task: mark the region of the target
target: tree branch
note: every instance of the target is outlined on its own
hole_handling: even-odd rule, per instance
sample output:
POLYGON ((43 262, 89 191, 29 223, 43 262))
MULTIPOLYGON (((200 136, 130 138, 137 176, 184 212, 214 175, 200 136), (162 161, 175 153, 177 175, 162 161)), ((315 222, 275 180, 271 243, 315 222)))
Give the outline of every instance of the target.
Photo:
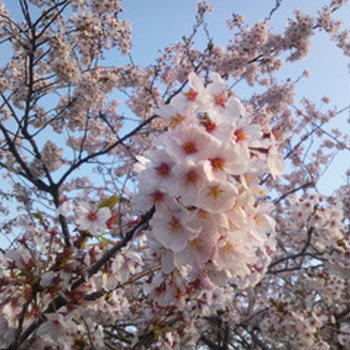
POLYGON ((92 159, 98 156, 106 154, 120 144, 121 144, 126 140, 134 135, 146 125, 148 124, 154 119, 158 117, 157 115, 153 115, 153 116, 149 118, 143 122, 138 126, 130 132, 121 138, 120 138, 115 142, 111 145, 100 151, 89 155, 85 157, 80 159, 68 169, 58 182, 58 186, 60 186, 72 172, 83 164, 92 159))

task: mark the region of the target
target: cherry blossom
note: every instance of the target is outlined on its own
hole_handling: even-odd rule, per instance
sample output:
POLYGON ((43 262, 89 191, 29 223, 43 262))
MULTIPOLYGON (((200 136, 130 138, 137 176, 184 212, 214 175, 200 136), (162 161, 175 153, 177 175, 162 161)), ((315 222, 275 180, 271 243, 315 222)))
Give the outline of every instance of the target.
MULTIPOLYGON (((203 285, 212 286, 213 282, 207 276, 207 270, 213 274, 213 270, 223 272, 223 283, 231 278, 240 285, 247 284, 244 280, 251 272, 249 266, 258 263, 258 250, 264 246, 264 242, 274 236, 274 221, 268 214, 268 206, 257 206, 259 211, 255 209, 255 197, 246 181, 241 184, 238 176, 249 172, 251 177, 269 165, 274 176, 279 170, 271 165, 273 156, 280 157, 277 151, 269 153, 270 162, 265 158, 266 164, 250 162, 249 142, 252 146, 263 144, 267 147, 273 147, 264 136, 257 124, 238 129, 232 128, 226 135, 226 139, 216 139, 203 125, 202 113, 211 113, 212 109, 216 108, 217 117, 221 113, 225 118, 217 118, 217 123, 226 123, 231 117, 232 123, 246 113, 236 98, 225 97, 225 103, 234 105, 230 113, 214 99, 208 97, 223 92, 224 81, 216 74, 212 74, 214 81, 205 88, 194 73, 190 73, 190 88, 197 92, 191 102, 191 108, 187 108, 188 101, 183 98, 174 99, 168 108, 159 108, 158 115, 165 111, 165 117, 169 119, 169 113, 180 110, 186 113, 180 124, 170 129, 156 140, 157 149, 146 154, 150 158, 140 158, 140 164, 135 166, 140 184, 140 191, 145 193, 135 197, 144 203, 146 197, 158 193, 159 201, 155 201, 155 213, 150 223, 149 239, 157 241, 162 246, 154 245, 157 250, 164 248, 165 252, 161 255, 162 271, 172 274, 176 273, 175 266, 187 285, 198 279, 203 285), (203 214, 206 219, 200 219, 203 214), (182 103, 187 107, 181 108, 182 103)), ((167 294, 170 281, 164 276, 162 295, 167 294)), ((169 290, 172 296, 174 292, 173 286, 169 290)), ((143 207, 135 201, 137 208, 143 207)), ((186 98, 189 93, 183 93, 186 98)), ((268 258, 263 263, 268 264, 268 258)), ((157 283, 154 288, 160 288, 157 283)))
MULTIPOLYGON (((148 349, 152 350, 217 349, 349 349, 349 232, 349 171, 335 192, 325 195, 322 180, 334 167, 333 160, 349 152, 349 138, 342 124, 349 106, 337 105, 333 95, 310 88, 304 97, 300 92, 306 77, 317 75, 317 67, 307 67, 312 44, 326 45, 328 38, 340 55, 350 56, 348 25, 339 20, 346 8, 346 0, 325 0, 289 13, 283 1, 277 1, 256 20, 233 13, 226 22, 230 38, 226 42, 220 28, 221 5, 213 4, 214 17, 208 16, 213 6, 201 0, 194 9, 192 24, 173 42, 146 57, 138 57, 137 31, 141 30, 145 44, 157 39, 156 33, 149 39, 137 21, 131 5, 119 0, 32 0, 8 1, 0 2, 0 44, 4 53, 0 70, 0 164, 2 185, 0 191, 1 234, 0 263, 0 348, 9 350, 148 349)), ((174 12, 168 24, 180 27, 174 12)), ((324 76, 318 75, 319 85, 325 84, 324 76)), ((148 4, 147 11, 162 12, 148 4)), ((331 184, 337 187, 342 174, 331 184)))
POLYGON ((77 218, 76 222, 80 230, 88 230, 92 235, 96 235, 100 232, 102 232, 107 229, 106 222, 111 217, 111 213, 109 207, 104 207, 96 209, 88 203, 84 202, 80 202, 76 209, 77 218))

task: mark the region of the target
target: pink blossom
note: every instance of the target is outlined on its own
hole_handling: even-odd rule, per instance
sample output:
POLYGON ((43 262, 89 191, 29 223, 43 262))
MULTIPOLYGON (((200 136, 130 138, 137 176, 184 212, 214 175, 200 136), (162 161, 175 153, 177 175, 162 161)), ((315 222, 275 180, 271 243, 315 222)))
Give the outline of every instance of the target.
POLYGON ((107 229, 106 222, 111 216, 111 212, 108 207, 96 208, 86 202, 80 202, 76 209, 77 218, 76 222, 78 225, 80 230, 88 230, 92 235, 96 235, 99 233, 101 233, 107 229))

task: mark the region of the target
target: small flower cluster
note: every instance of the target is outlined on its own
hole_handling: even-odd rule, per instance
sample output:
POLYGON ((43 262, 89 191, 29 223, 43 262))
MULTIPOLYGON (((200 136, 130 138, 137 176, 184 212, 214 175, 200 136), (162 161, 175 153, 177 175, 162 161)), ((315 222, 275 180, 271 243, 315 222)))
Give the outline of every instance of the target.
POLYGON ((88 65, 92 57, 91 55, 94 50, 99 51, 104 48, 109 48, 118 46, 124 55, 131 49, 131 28, 129 20, 119 20, 119 14, 124 10, 121 6, 121 1, 96 1, 74 1, 72 5, 75 10, 70 22, 76 27, 75 40, 76 44, 82 57, 83 62, 88 65))
POLYGON ((289 221, 289 228, 283 232, 289 233, 292 237, 299 231, 299 240, 301 236, 300 232, 307 232, 312 226, 313 232, 311 233, 317 237, 317 242, 315 242, 318 249, 324 249, 328 248, 348 250, 344 243, 338 243, 344 240, 344 236, 345 228, 343 222, 343 215, 340 201, 332 200, 332 199, 315 194, 310 195, 305 195, 302 197, 295 196, 288 199, 288 203, 290 207, 289 213, 293 219, 289 221))
POLYGON ((64 85, 67 81, 73 84, 79 82, 80 75, 79 66, 77 60, 73 57, 72 52, 72 47, 67 43, 62 35, 57 34, 54 38, 51 39, 50 43, 51 49, 52 47, 51 58, 53 63, 52 67, 58 78, 62 80, 64 85))
POLYGON ((43 147, 42 151, 42 155, 41 159, 37 158, 34 159, 31 165, 31 170, 36 176, 40 176, 46 171, 54 172, 60 168, 62 164, 62 149, 58 147, 51 141, 47 141, 43 147))
POLYGON ((154 205, 156 210, 150 224, 151 228, 147 233, 150 244, 157 253, 161 263, 161 272, 164 279, 157 278, 157 300, 161 291, 167 291, 174 296, 188 291, 185 286, 188 283, 199 283, 198 287, 220 285, 230 280, 241 286, 251 282, 247 277, 254 274, 256 268, 263 269, 260 263, 268 264, 267 246, 273 247, 274 221, 268 214, 270 208, 266 203, 257 203, 257 197, 264 195, 264 190, 259 184, 259 175, 269 172, 274 176, 283 172, 283 162, 275 145, 273 133, 266 130, 262 131, 260 126, 253 123, 253 118, 247 114, 238 99, 225 89, 225 83, 217 73, 211 74, 212 82, 205 87, 197 74, 191 73, 189 77, 190 88, 188 92, 176 96, 169 105, 163 105, 157 113, 169 121, 169 129, 156 140, 154 148, 141 157, 135 167, 139 184, 139 192, 135 199, 135 207, 144 210, 154 205), (182 287, 180 280, 186 281, 182 287))
POLYGON ((306 311, 301 309, 296 311, 291 309, 291 305, 287 302, 278 301, 273 299, 269 299, 273 306, 269 311, 269 317, 264 317, 258 325, 265 334, 270 334, 273 339, 283 339, 280 344, 276 346, 276 349, 281 349, 287 346, 291 349, 302 349, 300 350, 313 349, 327 350, 331 348, 319 337, 319 329, 326 323, 327 319, 323 314, 306 311))

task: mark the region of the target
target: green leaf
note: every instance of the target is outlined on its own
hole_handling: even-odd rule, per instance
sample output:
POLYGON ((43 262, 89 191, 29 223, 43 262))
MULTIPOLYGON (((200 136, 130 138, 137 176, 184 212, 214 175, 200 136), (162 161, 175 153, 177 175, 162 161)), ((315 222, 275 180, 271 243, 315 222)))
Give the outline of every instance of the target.
POLYGON ((277 307, 278 305, 278 304, 273 298, 269 298, 270 303, 274 306, 277 307))
POLYGON ((39 211, 37 212, 32 214, 33 217, 37 219, 42 220, 43 219, 42 215, 39 211))
POLYGON ((119 198, 115 195, 112 196, 102 201, 98 206, 98 208, 107 207, 111 210, 112 210, 119 201, 119 198))

